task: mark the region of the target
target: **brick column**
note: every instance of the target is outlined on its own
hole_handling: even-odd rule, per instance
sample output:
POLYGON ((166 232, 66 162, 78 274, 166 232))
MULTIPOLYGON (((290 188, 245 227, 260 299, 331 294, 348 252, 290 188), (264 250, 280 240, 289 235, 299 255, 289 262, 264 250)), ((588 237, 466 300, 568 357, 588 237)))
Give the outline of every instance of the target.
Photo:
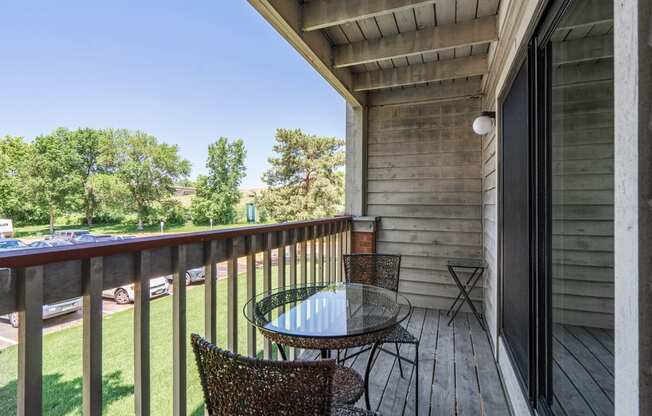
POLYGON ((353 218, 353 223, 351 237, 351 253, 376 253, 376 240, 377 226, 379 219, 378 217, 362 216, 353 218))

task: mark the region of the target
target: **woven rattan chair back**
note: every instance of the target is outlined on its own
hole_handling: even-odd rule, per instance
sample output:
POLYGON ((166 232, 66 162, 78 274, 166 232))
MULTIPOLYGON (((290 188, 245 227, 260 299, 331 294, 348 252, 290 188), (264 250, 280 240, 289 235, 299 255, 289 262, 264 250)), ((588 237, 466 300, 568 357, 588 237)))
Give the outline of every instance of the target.
POLYGON ((205 399, 205 405, 210 416, 256 415, 331 415, 332 384, 336 363, 332 360, 310 361, 270 361, 241 356, 217 347, 196 334, 192 334, 191 342, 195 355, 205 399))
POLYGON ((399 255, 377 254, 349 254, 343 256, 345 272, 345 278, 347 282, 373 285, 398 292, 401 256, 399 255))

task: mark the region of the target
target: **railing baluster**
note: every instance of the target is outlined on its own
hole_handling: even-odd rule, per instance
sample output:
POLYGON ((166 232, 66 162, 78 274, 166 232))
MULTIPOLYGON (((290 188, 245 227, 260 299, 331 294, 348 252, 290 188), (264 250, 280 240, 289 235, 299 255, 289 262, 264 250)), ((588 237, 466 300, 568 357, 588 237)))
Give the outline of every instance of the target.
POLYGON ((296 237, 295 239, 296 234, 293 233, 297 231, 292 232, 293 235, 290 238, 290 245, 288 246, 289 254, 289 264, 290 268, 289 281, 290 286, 296 286, 297 280, 297 252, 296 237))
MULTIPOLYGON (((256 293, 256 262, 255 253, 257 241, 257 236, 250 236, 249 238, 247 250, 246 264, 247 294, 247 299, 252 299, 256 293)), ((247 323, 247 352, 249 356, 254 357, 256 356, 257 349, 256 344, 256 326, 247 323)), ((251 309, 248 314, 253 317, 253 312, 251 309)))
POLYGON ((205 243, 204 249, 205 284, 204 288, 205 312, 204 316, 205 324, 205 338, 213 344, 217 344, 217 298, 216 294, 217 274, 216 254, 218 241, 212 240, 205 243))
POLYGON ((344 243, 344 223, 338 223, 338 259, 336 268, 338 281, 343 281, 343 259, 344 247, 343 249, 344 243))
POLYGON ((135 414, 138 416, 148 416, 150 413, 150 348, 149 329, 150 307, 149 300, 150 296, 149 284, 149 280, 151 273, 151 255, 150 251, 146 250, 138 253, 136 257, 136 269, 134 287, 134 371, 135 397, 135 414))
MULTIPOLYGON (((273 234, 268 232, 264 237, 265 248, 263 252, 263 289, 265 293, 270 293, 272 286, 272 258, 271 249, 273 241, 273 234)), ((264 359, 272 359, 272 345, 271 341, 265 338, 264 343, 264 359)))
POLYGON ((185 416, 186 412, 186 393, 187 389, 186 370, 186 347, 187 343, 186 334, 186 285, 185 281, 186 267, 186 247, 182 245, 172 248, 173 276, 173 388, 173 414, 176 416, 185 416))
POLYGON ((308 280, 307 259, 307 241, 309 228, 302 228, 302 237, 303 241, 300 244, 300 268, 301 272, 300 279, 300 283, 303 285, 307 284, 308 280))
POLYGON ((325 272, 324 267, 325 263, 324 236, 324 226, 323 224, 319 226, 319 237, 320 235, 319 242, 319 283, 325 283, 325 272))
POLYGON ((332 243, 331 228, 331 224, 326 224, 325 227, 326 238, 325 239, 325 248, 326 266, 325 264, 326 272, 326 278, 328 283, 332 283, 333 278, 332 273, 332 252, 331 247, 332 243))
POLYGON ((89 416, 100 416, 102 411, 102 299, 103 277, 103 256, 82 260, 83 311, 83 414, 89 416))
POLYGON ((42 317, 43 295, 43 266, 36 266, 27 268, 17 269, 17 290, 19 311, 18 316, 19 321, 18 338, 18 371, 17 394, 17 416, 42 415, 42 332, 43 326, 42 317))
MULTIPOLYGON (((289 238, 289 244, 288 248, 289 252, 289 266, 290 270, 289 277, 289 285, 294 287, 297 283, 297 246, 296 242, 297 236, 297 229, 288 232, 289 238)), ((296 358, 297 350, 294 348, 289 348, 289 354, 288 359, 293 360, 296 358)), ((295 319, 295 315, 290 315, 290 320, 295 319)), ((296 324, 292 321, 292 325, 296 324)), ((292 304, 293 307, 296 304, 292 304)))
POLYGON ((238 293, 238 270, 237 245, 236 241, 232 239, 230 243, 230 254, 229 259, 227 262, 227 322, 227 348, 236 354, 238 351, 238 327, 237 323, 238 315, 237 299, 238 293))
POLYGON ((336 249, 337 239, 337 224, 330 224, 330 231, 331 235, 330 242, 331 240, 330 251, 330 256, 331 260, 330 264, 331 270, 331 279, 333 282, 337 281, 337 277, 338 277, 336 272, 337 268, 337 259, 336 255, 337 253, 336 249))
POLYGON ((317 227, 315 226, 310 227, 312 235, 311 236, 312 238, 310 242, 310 271, 311 269, 310 277, 310 281, 312 284, 316 284, 318 280, 317 275, 317 227))

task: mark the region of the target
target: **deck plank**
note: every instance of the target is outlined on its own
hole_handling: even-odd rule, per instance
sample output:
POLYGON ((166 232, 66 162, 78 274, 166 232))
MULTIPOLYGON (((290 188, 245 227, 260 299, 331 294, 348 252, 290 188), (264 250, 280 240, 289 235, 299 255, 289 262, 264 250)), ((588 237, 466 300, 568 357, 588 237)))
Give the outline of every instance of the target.
POLYGON ((501 380, 494 359, 487 334, 480 326, 478 322, 473 315, 466 315, 471 329, 472 344, 475 357, 475 363, 479 380, 480 392, 482 399, 483 416, 500 416, 510 414, 509 407, 503 390, 501 386, 501 380))
MULTIPOLYGON (((403 362, 403 366, 404 378, 401 377, 399 369, 398 360, 395 360, 384 392, 378 410, 379 413, 387 415, 402 415, 405 406, 406 398, 414 401, 414 396, 407 398, 409 386, 413 383, 414 369, 409 363, 403 362)), ((406 327, 409 332, 418 337, 420 336, 425 316, 425 309, 419 308, 415 308, 409 322, 406 327)), ((414 345, 408 345, 399 345, 400 354, 411 359, 415 354, 415 350, 414 345)), ((386 344, 385 348, 392 348, 392 345, 386 344)), ((388 354, 380 353, 384 356, 391 356, 388 354)))
POLYGON ((478 388, 478 381, 476 373, 470 334, 470 329, 467 315, 458 315, 454 322, 455 356, 456 403, 457 412, 457 416, 478 415, 482 414, 481 407, 481 397, 478 388))
MULTIPOLYGON (((448 326, 445 311, 416 308, 410 320, 402 324, 414 335, 420 337, 419 362, 419 405, 418 412, 420 416, 476 415, 489 416, 510 414, 509 407, 487 337, 470 313, 461 312, 453 325, 448 326)), ((415 374, 413 366, 405 362, 403 368, 405 377, 401 378, 397 362, 393 356, 381 352, 376 356, 369 384, 372 409, 383 415, 397 415, 410 416, 415 415, 415 374)), ((364 374, 368 356, 368 352, 359 355, 345 364, 364 374)), ((570 409, 565 409, 567 415, 575 414, 573 410, 581 411, 587 409, 592 413, 577 414, 594 414, 584 402, 572 404, 570 409)), ((410 359, 414 357, 414 346, 403 345, 400 350, 402 355, 410 359)), ((319 359, 318 352, 304 352, 301 359, 319 359)), ((581 399, 581 394, 575 390, 568 393, 581 399)), ((363 398, 355 406, 362 408, 366 406, 363 398)), ((556 402, 557 408, 561 408, 561 401, 567 398, 561 398, 556 402)), ((573 386, 567 377, 566 385, 573 386)), ((393 344, 385 347, 392 348, 393 344)))
POLYGON ((447 324, 447 318, 444 311, 439 311, 440 317, 440 322, 438 334, 433 385, 431 396, 431 415, 455 415, 455 367, 453 326, 447 324))
MULTIPOLYGON (((419 399, 418 414, 423 415, 428 415, 430 410, 430 405, 431 393, 433 385, 433 378, 438 327, 440 323, 440 316, 437 310, 427 309, 426 313, 420 339, 419 352, 419 399)), ((411 383, 407 396, 407 400, 404 412, 407 415, 416 414, 414 401, 409 399, 414 397, 414 392, 415 384, 411 383)))
POLYGON ((615 374, 614 363, 614 358, 613 354, 593 337, 585 328, 577 326, 568 325, 564 325, 565 329, 576 337, 608 370, 611 374, 615 374))

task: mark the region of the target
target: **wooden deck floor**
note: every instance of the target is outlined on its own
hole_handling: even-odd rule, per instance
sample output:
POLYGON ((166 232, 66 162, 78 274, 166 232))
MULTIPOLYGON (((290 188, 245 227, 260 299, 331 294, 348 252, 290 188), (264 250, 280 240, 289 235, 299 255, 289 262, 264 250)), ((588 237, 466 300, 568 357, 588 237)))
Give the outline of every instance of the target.
MULTIPOLYGON (((408 323, 404 323, 411 333, 420 337, 419 364, 419 416, 445 416, 450 415, 467 416, 502 416, 510 414, 505 394, 486 334, 471 314, 460 313, 453 324, 448 326, 445 311, 416 308, 408 323)), ((415 373, 408 363, 403 364, 405 378, 400 377, 397 360, 389 354, 381 353, 377 358, 370 377, 370 396, 372 408, 384 416, 415 415, 415 373)), ((369 352, 359 355, 347 363, 363 375, 369 352)), ((414 356, 414 346, 401 346, 401 353, 410 358, 414 356)), ((364 398, 357 405, 364 408, 364 398)), ((304 353, 303 359, 309 356, 304 353)))
POLYGON ((558 324, 554 326, 553 355, 553 379, 554 397, 553 412, 559 416, 589 416, 598 415, 609 416, 614 414, 614 338, 612 330, 558 324))

